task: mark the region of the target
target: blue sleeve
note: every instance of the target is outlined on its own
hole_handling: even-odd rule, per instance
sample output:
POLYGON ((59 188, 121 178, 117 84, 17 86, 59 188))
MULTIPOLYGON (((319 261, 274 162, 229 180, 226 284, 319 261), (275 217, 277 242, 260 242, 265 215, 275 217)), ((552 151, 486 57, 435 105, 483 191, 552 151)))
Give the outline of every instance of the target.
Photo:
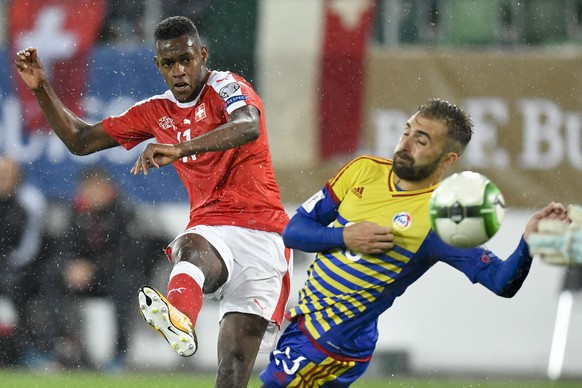
POLYGON ((480 283, 498 295, 509 298, 515 295, 522 285, 529 273, 532 261, 527 244, 522 237, 518 246, 514 252, 505 260, 493 260, 478 273, 476 279, 480 283))
POLYGON ((452 247, 442 241, 432 230, 419 250, 419 254, 428 256, 432 262, 443 261, 462 272, 474 283, 479 283, 496 294, 503 297, 511 297, 515 295, 522 285, 529 272, 532 261, 527 244, 522 237, 515 251, 505 260, 501 260, 492 252, 482 247, 465 249, 452 247))
POLYGON ((283 232, 283 239, 286 246, 308 252, 318 252, 325 251, 336 248, 345 248, 343 236, 343 228, 330 227, 329 224, 334 221, 337 216, 338 205, 333 200, 326 187, 301 206, 293 216, 283 232))

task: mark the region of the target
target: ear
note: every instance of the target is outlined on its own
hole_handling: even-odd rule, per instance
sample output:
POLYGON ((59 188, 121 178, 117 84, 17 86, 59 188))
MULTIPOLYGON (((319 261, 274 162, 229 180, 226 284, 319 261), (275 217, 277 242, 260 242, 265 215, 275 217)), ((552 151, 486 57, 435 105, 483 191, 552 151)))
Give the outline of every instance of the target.
POLYGON ((154 63, 157 69, 159 70, 160 68, 159 64, 159 60, 157 56, 154 56, 153 61, 154 59, 154 63))
POLYGON ((206 46, 202 46, 200 50, 200 52, 202 60, 202 65, 206 66, 206 65, 208 58, 209 55, 208 50, 206 46))
POLYGON ((441 165, 445 170, 454 165, 457 161, 459 157, 457 153, 453 152, 448 152, 443 158, 441 164, 441 165))

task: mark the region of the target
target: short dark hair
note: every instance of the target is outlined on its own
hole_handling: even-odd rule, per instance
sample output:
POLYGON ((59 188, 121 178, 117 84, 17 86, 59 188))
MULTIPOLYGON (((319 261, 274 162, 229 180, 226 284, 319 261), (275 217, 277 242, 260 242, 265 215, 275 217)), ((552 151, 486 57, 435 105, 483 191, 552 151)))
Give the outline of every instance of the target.
POLYGON ((200 41, 198 31, 195 25, 189 18, 182 16, 173 16, 165 19, 158 23, 154 31, 154 39, 156 42, 162 40, 168 40, 180 37, 180 36, 187 35, 193 38, 199 45, 200 41))
POLYGON ((448 101, 435 98, 429 100, 418 108, 417 114, 427 118, 444 121, 448 128, 449 150, 461 155, 470 141, 473 133, 473 122, 469 115, 456 105, 448 101))

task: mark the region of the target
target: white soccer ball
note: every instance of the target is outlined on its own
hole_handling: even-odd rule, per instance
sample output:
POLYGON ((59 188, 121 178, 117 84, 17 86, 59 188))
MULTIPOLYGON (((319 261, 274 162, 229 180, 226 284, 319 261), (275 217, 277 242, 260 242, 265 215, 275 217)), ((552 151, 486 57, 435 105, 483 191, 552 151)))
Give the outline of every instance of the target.
POLYGON ((463 248, 476 247, 486 242, 498 231, 503 220, 505 209, 505 202, 502 194, 497 186, 486 177, 481 174, 470 171, 456 173, 444 179, 431 196, 429 207, 429 212, 432 228, 440 237, 443 241, 450 245, 463 248))

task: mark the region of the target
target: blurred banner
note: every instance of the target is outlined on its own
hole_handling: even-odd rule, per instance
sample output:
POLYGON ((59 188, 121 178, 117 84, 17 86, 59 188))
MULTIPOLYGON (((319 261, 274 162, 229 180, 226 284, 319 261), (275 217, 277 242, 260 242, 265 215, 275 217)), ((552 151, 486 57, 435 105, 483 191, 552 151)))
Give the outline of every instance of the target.
MULTIPOLYGON (((50 198, 58 200, 69 200, 72 196, 76 181, 82 168, 91 164, 98 164, 106 168, 117 180, 125 192, 137 199, 150 203, 187 201, 186 193, 172 167, 152 171, 148 177, 130 175, 130 169, 145 146, 144 144, 129 151, 119 147, 81 157, 73 156, 53 133, 31 133, 25 130, 23 118, 24 104, 12 85, 13 78, 19 76, 13 74, 14 52, 0 49, 0 61, 6 65, 0 67, 0 153, 6 153, 23 163, 28 178, 38 185, 50 198)), ((88 122, 94 123, 110 115, 119 114, 139 101, 164 92, 168 89, 153 62, 154 51, 148 47, 126 46, 116 49, 98 46, 89 51, 86 61, 80 67, 87 69, 86 80, 81 86, 87 91, 74 102, 84 113, 80 116, 88 122)), ((40 46, 40 54, 43 58, 45 50, 40 46)), ((66 97, 69 92, 61 92, 60 97, 66 97)), ((55 80, 55 88, 61 81, 55 80)))
MULTIPOLYGON (((12 0, 7 8, 9 49, 13 53, 27 47, 40 47, 46 71, 50 79, 54 81, 55 90, 69 109, 79 115, 82 114, 81 97, 85 92, 88 73, 87 61, 91 50, 101 28, 106 9, 106 0, 54 0, 32 1, 12 0)), ((33 95, 16 76, 18 87, 18 93, 23 104, 23 114, 24 126, 27 131, 49 132, 49 127, 33 95)), ((15 74, 14 66, 11 66, 15 74)))
MULTIPOLYGON (((324 39, 326 27, 320 22, 331 16, 323 1, 299 0, 293 2, 274 0, 261 3, 257 41, 257 79, 255 84, 264 102, 275 171, 281 188, 283 201, 288 204, 300 203, 318 190, 350 158, 366 153, 390 158, 406 121, 420 104, 433 97, 447 99, 465 108, 475 120, 475 135, 456 170, 477 170, 492 179, 501 188, 509 207, 540 207, 553 199, 566 203, 581 202, 582 141, 582 76, 579 69, 582 58, 580 50, 554 48, 545 50, 463 51, 444 48, 440 50, 367 48, 363 53, 363 80, 347 88, 338 83, 335 88, 346 102, 356 94, 361 96, 361 118, 349 112, 346 104, 337 102, 329 105, 343 113, 330 126, 353 120, 358 126, 344 126, 332 134, 321 132, 321 94, 320 71, 324 53, 324 39), (345 135, 351 146, 336 153, 345 135), (323 151, 327 146, 332 157, 324 158, 323 151)), ((69 199, 80 166, 93 163, 106 165, 129 193, 142 200, 155 203, 185 201, 185 193, 171 167, 154 171, 147 177, 135 177, 128 172, 143 148, 139 147, 129 152, 118 148, 83 157, 73 157, 55 136, 26 130, 24 116, 31 108, 14 83, 14 49, 0 51, 5 66, 0 66, 0 152, 7 152, 25 164, 29 175, 52 197, 69 199)), ((53 81, 63 99, 74 97, 69 106, 77 106, 84 119, 93 123, 109 115, 118 114, 136 102, 164 92, 167 88, 152 61, 154 54, 150 46, 113 45, 109 47, 99 45, 85 50, 87 56, 83 63, 59 66, 64 73, 53 81), (74 85, 67 84, 77 71, 85 72, 85 81, 74 85)), ((359 0, 358 17, 351 22, 362 24, 371 1, 359 0)), ((49 46, 58 40, 53 39, 39 45, 41 58, 51 58, 49 46)))
POLYGON ((582 77, 580 71, 582 52, 569 50, 482 52, 446 51, 442 52, 373 50, 369 54, 366 99, 367 135, 367 151, 390 158, 406 120, 413 114, 416 108, 428 98, 439 97, 460 105, 473 117, 475 131, 472 141, 460 160, 457 170, 473 170, 483 173, 498 185, 510 207, 540 207, 553 200, 568 203, 582 203, 582 101, 582 77))
POLYGON ((319 154, 323 160, 338 156, 353 154, 358 148, 363 127, 364 68, 367 50, 375 12, 375 2, 370 0, 362 1, 344 1, 324 0, 324 21, 323 42, 319 75, 319 94, 318 98, 319 130, 319 154))
MULTIPOLYGON (((330 17, 331 7, 362 22, 365 12, 344 12, 348 8, 365 10, 366 0, 345 1, 269 0, 260 3, 258 66, 260 71, 260 91, 264 101, 276 171, 284 200, 290 203, 300 203, 324 186, 326 180, 352 157, 366 153, 390 158, 406 121, 420 104, 433 97, 448 99, 466 109, 475 119, 475 136, 457 168, 475 170, 485 174, 501 188, 510 207, 540 207, 550 201, 581 202, 582 142, 582 76, 580 70, 582 51, 571 47, 550 47, 546 49, 500 49, 462 50, 444 46, 437 49, 419 46, 400 48, 379 48, 369 45, 364 54, 364 83, 353 82, 347 72, 341 81, 330 88, 323 87, 326 75, 321 73, 321 64, 329 48, 323 45, 327 27, 322 22, 330 17), (346 101, 362 93, 362 118, 346 101), (326 116, 326 128, 321 127, 325 106, 331 106, 342 114, 326 116), (350 142, 339 152, 336 146, 346 140, 350 142)), ((342 60, 327 63, 329 72, 341 73, 342 60)), ((345 42, 335 39, 327 44, 341 46, 345 42)))

